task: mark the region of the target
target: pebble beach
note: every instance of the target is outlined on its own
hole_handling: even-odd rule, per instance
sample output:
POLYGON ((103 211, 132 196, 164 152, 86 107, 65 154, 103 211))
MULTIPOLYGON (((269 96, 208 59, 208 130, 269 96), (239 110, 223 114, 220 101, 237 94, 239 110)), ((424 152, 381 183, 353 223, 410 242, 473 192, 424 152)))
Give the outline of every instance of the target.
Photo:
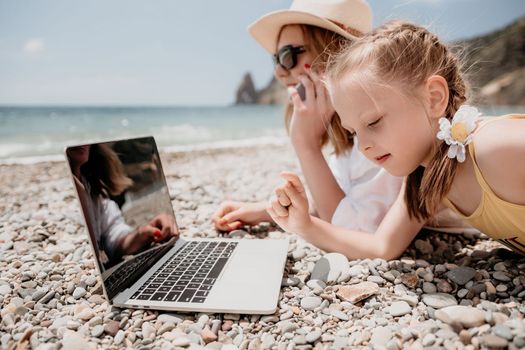
MULTIPOLYGON (((65 162, 0 165, 0 348, 5 349, 211 349, 359 349, 525 349, 525 259, 481 234, 458 235, 422 231, 398 260, 369 259, 349 261, 341 254, 323 252, 296 236, 267 223, 235 231, 228 236, 246 239, 267 239, 289 237, 290 245, 276 313, 271 315, 181 313, 117 308, 109 305, 103 294, 72 182, 65 162)), ((228 237, 214 230, 210 217, 224 199, 248 201, 267 200, 275 187, 281 183, 278 173, 284 170, 298 171, 298 165, 291 146, 262 146, 162 154, 162 161, 180 231, 183 237, 228 237)))

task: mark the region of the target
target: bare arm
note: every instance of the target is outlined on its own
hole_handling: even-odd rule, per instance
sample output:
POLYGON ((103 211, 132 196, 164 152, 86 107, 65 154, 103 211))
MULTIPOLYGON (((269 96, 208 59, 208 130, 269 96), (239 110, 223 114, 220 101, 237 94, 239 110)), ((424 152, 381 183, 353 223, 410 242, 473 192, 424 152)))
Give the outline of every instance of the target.
POLYGON ((322 220, 330 222, 339 203, 344 197, 344 193, 338 184, 321 151, 321 140, 334 114, 334 110, 330 103, 326 89, 315 75, 311 77, 302 74, 300 79, 305 88, 306 99, 302 102, 296 90, 291 91, 291 96, 294 107, 294 111, 290 126, 290 138, 300 162, 301 168, 313 198, 315 210, 322 220))
POLYGON ((217 229, 224 231, 231 231, 239 228, 246 224, 251 225, 256 225, 263 221, 274 222, 265 209, 267 202, 246 202, 224 201, 212 216, 212 221, 217 229))
POLYGON ((325 251, 342 253, 350 259, 374 258, 393 259, 401 255, 422 227, 423 223, 409 217, 403 196, 404 192, 404 186, 398 197, 375 233, 361 232, 338 227, 308 215, 307 209, 308 205, 302 184, 295 175, 283 174, 288 181, 286 185, 278 189, 281 194, 277 199, 272 201, 272 207, 267 209, 269 213, 280 226, 287 231, 297 233, 306 240, 325 251), (287 209, 281 206, 280 202, 288 199, 292 204, 287 209))
POLYGON ((320 219, 330 222, 337 207, 345 195, 339 186, 321 151, 320 147, 316 147, 313 145, 294 145, 295 149, 308 187, 312 195, 314 202, 314 206, 320 219))

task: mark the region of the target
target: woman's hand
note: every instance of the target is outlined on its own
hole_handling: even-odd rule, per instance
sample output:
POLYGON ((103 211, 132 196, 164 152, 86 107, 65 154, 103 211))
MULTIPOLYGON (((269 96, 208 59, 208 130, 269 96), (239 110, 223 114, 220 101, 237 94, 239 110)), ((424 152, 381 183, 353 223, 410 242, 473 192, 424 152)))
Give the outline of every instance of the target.
POLYGON ((296 233, 302 236, 305 228, 311 225, 312 219, 309 213, 309 206, 304 187, 297 175, 290 172, 284 172, 280 175, 286 180, 286 184, 280 187, 275 190, 275 197, 270 201, 270 205, 266 210, 275 222, 283 229, 288 232, 296 233))
POLYGON ((212 215, 212 220, 216 228, 221 231, 230 231, 238 229, 246 224, 249 225, 254 225, 264 221, 271 221, 270 216, 265 212, 266 203, 262 202, 253 203, 229 201, 224 201, 220 206, 218 210, 212 215))
POLYGON ((320 147, 321 140, 327 129, 335 112, 331 102, 326 88, 317 75, 308 69, 308 73, 299 75, 299 79, 305 90, 305 99, 303 102, 294 86, 289 88, 289 92, 293 105, 293 113, 290 125, 290 137, 293 144, 296 148, 305 145, 320 147))
POLYGON ((122 255, 130 255, 142 250, 153 242, 158 243, 166 241, 174 237, 178 237, 179 233, 173 216, 168 214, 163 213, 156 216, 148 223, 140 227, 135 231, 125 236, 121 244, 120 249, 122 255))

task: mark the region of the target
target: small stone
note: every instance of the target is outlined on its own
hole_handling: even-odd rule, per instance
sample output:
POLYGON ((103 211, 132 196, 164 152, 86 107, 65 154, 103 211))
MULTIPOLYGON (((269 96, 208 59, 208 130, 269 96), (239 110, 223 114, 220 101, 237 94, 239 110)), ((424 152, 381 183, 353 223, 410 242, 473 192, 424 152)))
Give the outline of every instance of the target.
POLYGON ((500 284, 496 286, 496 291, 499 292, 506 292, 508 288, 507 286, 503 284, 500 284))
POLYGON ((401 282, 408 287, 412 289, 416 288, 418 284, 419 280, 419 279, 416 273, 405 273, 400 276, 401 282))
POLYGON ((451 325, 455 323, 461 325, 466 328, 476 327, 481 325, 485 323, 485 312, 479 309, 467 306, 459 306, 451 306, 445 307, 435 311, 435 317, 445 323, 451 325))
POLYGON ((184 336, 180 337, 175 338, 171 343, 173 343, 171 344, 177 347, 186 347, 190 345, 191 343, 190 339, 188 337, 184 336))
POLYGON ((297 249, 292 252, 292 258, 297 261, 303 259, 306 255, 306 251, 303 249, 297 249))
POLYGON ((93 328, 91 331, 91 335, 96 338, 100 337, 104 332, 104 326, 102 325, 98 325, 94 327, 93 328))
POLYGON ((179 317, 171 314, 160 314, 157 318, 160 322, 167 323, 172 323, 176 325, 182 322, 182 318, 179 317))
POLYGON ((91 287, 95 285, 97 281, 97 278, 95 276, 92 276, 88 277, 85 281, 86 285, 91 287))
POLYGON ((417 239, 414 243, 415 246, 417 250, 418 250, 423 254, 429 254, 433 252, 434 250, 433 246, 428 242, 429 241, 417 239))
POLYGON ((493 277, 494 279, 505 282, 509 282, 511 279, 507 274, 506 272, 500 271, 496 271, 495 273, 494 271, 493 277))
POLYGON ((94 317, 96 315, 94 311, 90 308, 85 308, 79 313, 77 317, 82 320, 84 321, 88 321, 94 317))
POLYGON ((370 282, 363 282, 353 285, 349 285, 339 286, 336 295, 342 300, 350 302, 354 304, 367 298, 378 293, 379 291, 379 287, 376 283, 370 282))
POLYGON ((524 348, 525 346, 525 335, 519 335, 521 336, 516 336, 513 341, 513 344, 519 349, 524 348))
POLYGON ((446 275, 450 280, 459 285, 464 285, 473 278, 476 273, 476 270, 470 267, 462 266, 461 267, 455 268, 446 273, 446 275))
POLYGON ((513 339, 513 335, 511 330, 508 326, 500 324, 498 324, 492 328, 492 332, 496 335, 500 337, 504 338, 508 340, 512 340, 513 339))
POLYGON ((331 316, 338 318, 340 320, 345 321, 349 320, 349 318, 347 314, 340 310, 333 310, 330 312, 331 316))
POLYGON ((402 316, 406 314, 411 313, 412 310, 410 306, 407 302, 403 301, 399 301, 392 303, 390 307, 388 308, 388 312, 393 316, 395 317, 402 316))
POLYGON ((434 344, 436 340, 436 336, 434 334, 430 333, 429 333, 425 335, 422 340, 422 344, 424 347, 428 347, 434 344))
POLYGON ((487 294, 492 295, 496 294, 496 289, 493 284, 489 281, 487 281, 485 282, 486 290, 487 294))
POLYGON ((494 270, 497 271, 507 271, 507 269, 504 262, 500 262, 496 263, 493 267, 494 270))
POLYGON ((50 301, 55 295, 55 291, 49 291, 46 295, 41 298, 39 302, 43 304, 44 304, 50 301))
POLYGON ((283 321, 279 323, 279 327, 281 331, 281 334, 291 333, 295 332, 296 329, 297 331, 298 326, 295 324, 289 321, 283 321))
POLYGON ((143 338, 146 339, 154 338, 156 333, 156 329, 152 326, 150 322, 144 322, 142 325, 141 329, 142 329, 143 338))
POLYGON ((321 337, 322 333, 320 330, 316 330, 306 334, 305 338, 306 342, 310 343, 314 343, 315 342, 321 337))
POLYGON ((417 305, 419 301, 418 297, 414 295, 403 295, 398 298, 399 300, 407 302, 411 307, 413 307, 417 305))
POLYGON ((437 284, 437 288, 438 292, 444 293, 448 293, 452 292, 453 289, 449 282, 445 280, 440 280, 437 284))
POLYGON ((336 282, 339 277, 343 272, 348 270, 348 259, 343 255, 339 253, 327 253, 322 258, 317 261, 311 274, 311 279, 317 279, 327 283, 336 282))
POLYGON ((482 344, 490 348, 502 348, 506 347, 508 343, 507 340, 492 334, 487 334, 481 337, 481 344, 482 344))
POLYGON ((375 347, 385 346, 392 337, 392 332, 389 328, 385 327, 378 327, 374 329, 370 340, 370 344, 371 344, 375 347))
POLYGON ((463 288, 461 289, 457 292, 458 299, 459 298, 463 298, 468 294, 469 290, 463 288))
POLYGON ((321 303, 322 302, 322 298, 318 297, 306 297, 302 299, 301 300, 301 307, 306 310, 313 310, 318 307, 321 303))
POLYGON ((432 294, 424 294, 422 297, 422 301, 428 306, 438 309, 450 306, 456 305, 458 304, 456 299, 451 295, 443 293, 436 293, 432 294))
POLYGON ((300 279, 294 276, 290 277, 287 277, 282 279, 281 286, 297 286, 301 281, 300 279))
POLYGON ((37 289, 32 295, 32 300, 36 302, 40 300, 47 292, 45 289, 37 289))
POLYGON ((121 344, 125 337, 125 334, 123 330, 119 330, 115 336, 114 339, 114 343, 117 345, 121 344))
POLYGON ((464 329, 460 331, 459 336, 460 339, 463 344, 466 345, 470 344, 472 337, 469 331, 464 329))
POLYGON ((62 349, 65 350, 86 349, 90 348, 89 344, 85 338, 80 334, 74 331, 68 330, 66 330, 63 336, 62 343, 62 349))
POLYGON ((323 290, 326 288, 326 284, 323 281, 314 279, 315 280, 310 279, 306 284, 310 289, 313 289, 318 288, 323 290))
POLYGON ((201 336, 205 344, 207 344, 215 341, 218 339, 217 335, 212 332, 209 328, 204 328, 201 332, 201 336))
POLYGON ((80 287, 76 287, 73 293, 73 297, 78 300, 79 299, 85 295, 86 295, 87 291, 84 288, 80 287))
POLYGON ((367 277, 367 281, 375 283, 379 285, 383 285, 385 283, 385 279, 379 276, 375 276, 374 275, 367 277))
POLYGON ((90 296, 88 300, 91 303, 93 303, 98 305, 102 304, 107 301, 106 300, 104 297, 98 294, 94 294, 90 296))
POLYGON ((433 283, 427 282, 423 282, 423 284, 422 288, 424 292, 428 294, 435 293, 437 292, 437 288, 436 287, 433 283))
POLYGON ((231 320, 224 320, 221 327, 222 331, 227 332, 231 330, 233 325, 233 321, 231 320))
POLYGON ((111 320, 104 325, 104 331, 111 336, 115 336, 119 330, 119 322, 111 320))

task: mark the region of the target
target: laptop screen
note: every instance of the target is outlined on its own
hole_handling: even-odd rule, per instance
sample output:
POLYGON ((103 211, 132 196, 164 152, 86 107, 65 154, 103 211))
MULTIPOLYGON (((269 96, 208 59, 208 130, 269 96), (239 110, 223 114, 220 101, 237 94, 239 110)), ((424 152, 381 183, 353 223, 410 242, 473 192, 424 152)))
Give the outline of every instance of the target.
POLYGON ((66 154, 100 271, 109 300, 140 278, 175 242, 178 235, 178 230, 158 151, 153 137, 138 138, 70 147, 66 148, 66 154))

